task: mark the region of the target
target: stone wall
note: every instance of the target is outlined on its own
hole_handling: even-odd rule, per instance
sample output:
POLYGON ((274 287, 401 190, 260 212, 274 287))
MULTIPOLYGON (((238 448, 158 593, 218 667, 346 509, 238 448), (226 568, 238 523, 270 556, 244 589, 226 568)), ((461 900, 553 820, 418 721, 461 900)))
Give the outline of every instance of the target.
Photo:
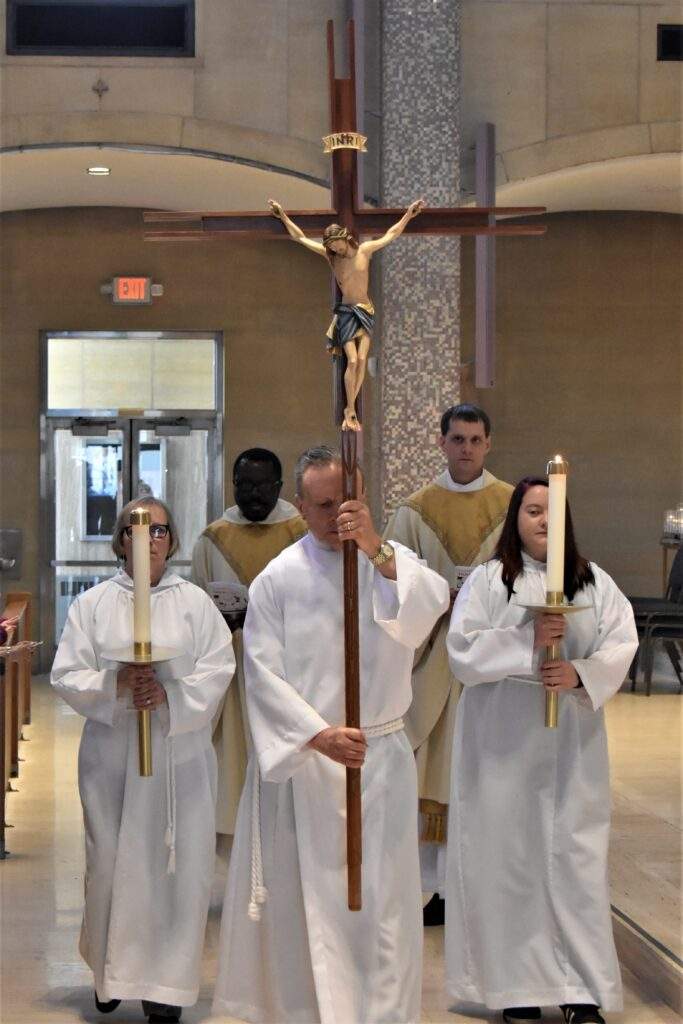
POLYGON ((473 189, 473 148, 477 123, 487 120, 496 124, 498 157, 497 176, 500 184, 592 162, 635 155, 677 151, 681 148, 681 81, 677 62, 657 62, 656 32, 658 23, 681 23, 681 5, 657 0, 548 0, 464 0, 462 22, 462 147, 464 188, 473 189))
POLYGON ((76 142, 112 142, 177 147, 227 154, 324 178, 328 175, 328 161, 322 155, 320 139, 329 126, 325 28, 327 18, 335 18, 336 35, 341 38, 349 7, 346 0, 265 0, 196 0, 196 56, 192 58, 166 58, 6 56, 5 51, 5 0, 0 5, 0 85, 2 92, 1 144, 5 147, 76 142), (99 97, 91 87, 101 78, 108 90, 99 97))

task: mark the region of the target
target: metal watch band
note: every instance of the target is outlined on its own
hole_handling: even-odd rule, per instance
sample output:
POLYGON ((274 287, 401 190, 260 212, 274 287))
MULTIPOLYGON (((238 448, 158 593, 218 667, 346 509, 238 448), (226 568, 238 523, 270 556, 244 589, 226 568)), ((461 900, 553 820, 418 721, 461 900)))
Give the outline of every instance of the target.
POLYGON ((370 558, 371 563, 376 567, 381 566, 392 558, 394 554, 394 550, 391 544, 387 542, 382 542, 376 555, 370 558))

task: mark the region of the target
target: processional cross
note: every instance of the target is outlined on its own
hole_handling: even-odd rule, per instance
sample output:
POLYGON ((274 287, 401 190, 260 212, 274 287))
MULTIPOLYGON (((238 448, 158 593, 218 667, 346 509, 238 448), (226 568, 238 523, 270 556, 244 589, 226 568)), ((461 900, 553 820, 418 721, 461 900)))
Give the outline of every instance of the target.
MULTIPOLYGON (((401 209, 359 207, 358 199, 357 153, 364 150, 365 138, 356 132, 355 45, 354 22, 348 21, 349 78, 335 78, 333 21, 327 22, 328 75, 330 94, 330 134, 324 139, 325 149, 332 157, 331 187, 332 208, 328 210, 291 211, 291 217, 307 236, 318 237, 334 221, 356 238, 382 236, 405 214, 401 209)), ((181 241, 246 236, 253 239, 289 239, 290 235, 281 220, 271 212, 171 212, 149 211, 144 214, 145 223, 161 223, 184 226, 147 230, 145 237, 151 241, 181 241)), ((445 235, 539 235, 545 232, 543 225, 513 224, 496 221, 498 216, 538 214, 546 211, 543 207, 506 207, 424 208, 403 227, 406 234, 445 235)), ((343 544, 346 708, 346 726, 360 729, 358 593, 357 556, 355 544, 343 544)), ((361 910, 361 798, 360 769, 346 768, 348 904, 350 910, 361 910)), ((341 437, 344 500, 357 498, 358 429, 342 429, 341 437)), ((348 406, 344 384, 345 356, 337 353, 334 357, 335 391, 335 424, 348 427, 344 420, 344 406, 348 406)), ((358 427, 362 427, 362 407, 357 398, 358 427)), ((341 292, 336 281, 336 304, 341 300, 341 292)))

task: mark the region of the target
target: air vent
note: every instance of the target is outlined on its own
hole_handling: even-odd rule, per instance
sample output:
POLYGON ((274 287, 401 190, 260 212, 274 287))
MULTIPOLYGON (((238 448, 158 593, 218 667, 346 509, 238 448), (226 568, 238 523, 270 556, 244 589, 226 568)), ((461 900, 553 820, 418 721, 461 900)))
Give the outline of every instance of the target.
POLYGON ((657 27, 657 61, 681 61, 683 50, 683 25, 677 24, 659 24, 657 27))
POLYGON ((7 0, 7 54, 194 57, 194 0, 55 0, 7 0))

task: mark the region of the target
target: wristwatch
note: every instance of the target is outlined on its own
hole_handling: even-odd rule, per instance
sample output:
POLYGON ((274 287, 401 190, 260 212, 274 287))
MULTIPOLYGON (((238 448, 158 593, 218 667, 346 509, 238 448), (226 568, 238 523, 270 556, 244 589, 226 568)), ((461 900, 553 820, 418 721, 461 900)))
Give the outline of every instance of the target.
POLYGON ((368 560, 376 567, 380 567, 391 559, 394 555, 394 548, 387 542, 382 542, 376 554, 368 560))

